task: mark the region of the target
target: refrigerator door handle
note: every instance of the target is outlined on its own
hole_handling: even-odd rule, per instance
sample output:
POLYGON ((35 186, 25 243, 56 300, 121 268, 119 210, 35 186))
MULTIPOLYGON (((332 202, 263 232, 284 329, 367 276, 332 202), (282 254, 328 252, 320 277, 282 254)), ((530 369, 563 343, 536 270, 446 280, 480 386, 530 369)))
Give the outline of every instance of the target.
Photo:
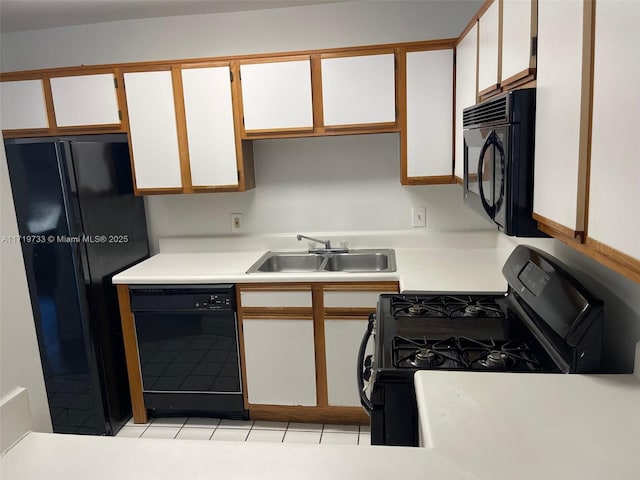
POLYGON ((88 285, 91 280, 88 264, 88 257, 84 243, 85 237, 82 227, 80 207, 78 199, 78 193, 71 146, 69 141, 57 141, 56 146, 58 152, 60 180, 63 185, 67 184, 71 196, 67 193, 67 189, 63 187, 63 200, 65 204, 66 218, 69 233, 73 238, 69 239, 80 268, 84 282, 88 285))

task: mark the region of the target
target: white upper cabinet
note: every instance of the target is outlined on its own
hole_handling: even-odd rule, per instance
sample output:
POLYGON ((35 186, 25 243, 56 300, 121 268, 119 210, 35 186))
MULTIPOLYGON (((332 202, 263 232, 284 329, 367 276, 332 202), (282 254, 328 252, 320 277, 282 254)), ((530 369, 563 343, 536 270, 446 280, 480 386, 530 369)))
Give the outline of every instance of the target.
POLYGON ((2 130, 25 129, 45 129, 49 127, 46 104, 43 87, 43 80, 32 80, 10 81, 0 82, 0 126, 2 130))
POLYGON ((502 47, 501 83, 516 76, 526 76, 533 65, 532 46, 532 37, 534 33, 532 29, 532 4, 538 0, 503 0, 502 47))
POLYGON ((139 189, 182 188, 179 150, 173 90, 172 73, 168 71, 154 71, 152 72, 133 72, 124 74, 130 130, 130 140, 132 148, 136 187, 139 189))
POLYGON ((56 123, 58 127, 65 127, 89 125, 117 125, 121 123, 116 91, 113 73, 86 75, 62 77, 55 77, 50 79, 56 123))
POLYGON ((414 52, 407 52, 406 57, 407 119, 407 177, 443 176, 452 174, 453 96, 453 49, 414 52))
POLYGON ((312 87, 311 82, 311 68, 309 59, 302 60, 244 64, 240 65, 245 131, 307 129, 313 129, 312 87))
POLYGON ((478 61, 478 88, 479 92, 495 90, 499 84, 499 56, 500 8, 500 0, 495 0, 482 16, 480 17, 478 26, 479 30, 478 61))
POLYGON ((477 24, 475 24, 456 47, 456 83, 455 102, 456 106, 455 117, 455 168, 454 173, 459 179, 463 179, 464 161, 463 122, 463 109, 476 104, 477 96, 477 24))
POLYGON ((597 0, 595 15, 595 43, 593 89, 593 107, 591 148, 588 232, 587 242, 592 239, 640 261, 640 161, 637 134, 637 121, 640 116, 640 64, 638 26, 640 22, 640 1, 613 2, 597 0))
POLYGON ((583 10, 585 6, 583 0, 568 0, 560 2, 553 0, 540 0, 538 6, 538 47, 534 193, 534 214, 538 220, 551 226, 556 224, 570 230, 572 235, 584 230, 584 193, 586 176, 587 132, 584 119, 588 114, 588 104, 584 103, 583 88, 584 77, 583 64, 583 55, 589 56, 583 45, 583 10))
POLYGON ((205 68, 190 68, 181 70, 187 134, 192 186, 238 185, 238 172, 231 91, 230 70, 228 66, 205 68))
POLYGON ((325 127, 383 123, 394 123, 396 119, 395 86, 395 57, 393 53, 331 58, 321 58, 322 81, 323 115, 325 127))

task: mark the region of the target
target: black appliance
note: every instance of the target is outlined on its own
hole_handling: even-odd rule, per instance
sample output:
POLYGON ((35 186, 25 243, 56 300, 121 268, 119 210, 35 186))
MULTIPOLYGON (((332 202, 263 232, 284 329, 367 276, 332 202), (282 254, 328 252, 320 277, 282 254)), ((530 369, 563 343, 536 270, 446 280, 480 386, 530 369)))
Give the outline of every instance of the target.
POLYGON ((431 369, 483 372, 596 373, 599 369, 603 321, 603 302, 592 295, 554 257, 534 248, 520 245, 511 253, 502 270, 509 286, 505 294, 474 292, 445 293, 439 292, 403 292, 397 295, 385 294, 380 296, 376 312, 371 316, 360 348, 357 368, 361 402, 371 417, 371 443, 377 445, 418 445, 418 417, 413 376, 417 370, 431 369), (374 340, 374 354, 365 358, 365 349, 371 335, 374 340))
POLYGON ((131 405, 116 289, 111 282, 112 275, 149 256, 143 198, 134 196, 128 144, 126 134, 68 137, 16 139, 4 140, 17 219, 23 255, 53 428, 56 433, 112 435, 131 417, 131 405))
POLYGON ((236 311, 235 290, 234 285, 130 286, 131 309, 134 314, 143 385, 144 404, 152 415, 188 415, 192 414, 239 419, 248 419, 248 413, 244 408, 240 365, 236 311))
POLYGON ((499 230, 508 235, 525 237, 546 236, 537 229, 537 223, 532 219, 533 205, 535 115, 535 89, 522 89, 503 94, 463 110, 464 146, 464 203, 483 217, 497 226, 499 230))

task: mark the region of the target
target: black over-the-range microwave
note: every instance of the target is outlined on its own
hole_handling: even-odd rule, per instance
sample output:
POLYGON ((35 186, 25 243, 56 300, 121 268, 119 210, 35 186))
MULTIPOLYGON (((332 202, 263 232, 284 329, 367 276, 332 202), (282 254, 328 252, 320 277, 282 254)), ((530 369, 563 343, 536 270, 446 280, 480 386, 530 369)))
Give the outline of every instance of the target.
POLYGON ((546 236, 537 229, 537 222, 532 218, 533 204, 535 120, 535 89, 522 89, 505 93, 463 110, 464 146, 464 203, 489 221, 494 223, 500 231, 508 235, 525 237, 546 236))

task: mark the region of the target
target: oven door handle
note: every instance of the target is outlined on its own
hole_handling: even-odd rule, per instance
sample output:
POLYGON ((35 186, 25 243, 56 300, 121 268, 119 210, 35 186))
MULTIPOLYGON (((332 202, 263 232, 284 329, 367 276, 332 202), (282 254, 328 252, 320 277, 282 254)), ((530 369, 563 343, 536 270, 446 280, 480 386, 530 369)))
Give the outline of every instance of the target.
POLYGON ((375 313, 370 313, 366 331, 362 339, 359 349, 357 363, 357 379, 360 398, 360 402, 370 416, 373 409, 372 401, 366 396, 364 384, 364 371, 366 368, 371 369, 365 366, 365 353, 368 341, 372 333, 375 320, 375 313))

